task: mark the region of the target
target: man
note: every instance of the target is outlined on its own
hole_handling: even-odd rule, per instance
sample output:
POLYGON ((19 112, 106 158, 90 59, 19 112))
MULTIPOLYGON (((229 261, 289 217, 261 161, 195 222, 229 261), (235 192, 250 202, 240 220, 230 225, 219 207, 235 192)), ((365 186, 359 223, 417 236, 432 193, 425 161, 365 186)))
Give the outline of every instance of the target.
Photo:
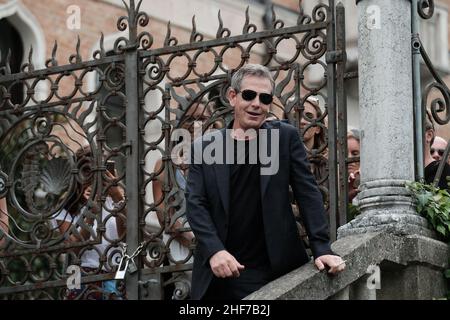
MULTIPOLYGON (((435 135, 435 130, 431 115, 427 111, 425 119, 425 131, 424 156, 424 173, 425 183, 432 184, 435 180, 438 169, 441 162, 432 157, 431 146, 434 145, 434 142, 437 137, 435 135)), ((447 182, 447 177, 450 176, 450 164, 444 163, 443 171, 441 175, 438 179, 438 184, 437 186, 441 189, 445 189, 449 190, 447 182)))
MULTIPOLYGON (((186 192, 187 218, 197 240, 194 262, 191 295, 193 299, 242 299, 274 279, 306 263, 309 259, 298 233, 289 198, 289 184, 303 215, 316 265, 320 271, 327 267, 332 275, 344 270, 345 265, 340 257, 333 254, 330 247, 326 218, 321 194, 309 168, 305 150, 296 128, 280 121, 265 121, 272 101, 274 82, 268 69, 260 65, 247 64, 233 75, 227 97, 234 108, 234 121, 230 123, 228 131, 223 129, 202 140, 196 140, 193 145, 194 155, 190 166, 186 192), (263 148, 263 130, 269 135, 280 134, 276 142, 279 153, 271 154, 279 160, 278 170, 269 175, 262 172, 266 167, 261 159, 252 164, 250 151, 244 153, 245 165, 237 161, 241 154, 237 145, 250 145, 253 139, 258 139, 258 147, 263 148), (218 138, 233 142, 234 161, 230 164, 208 164, 197 162, 195 149, 200 146, 203 151, 218 138), (256 137, 252 130, 262 129, 256 137)), ((225 153, 230 154, 229 143, 224 143, 225 153)), ((271 138, 266 143, 271 151, 271 138)))
POLYGON ((437 136, 435 136, 434 141, 431 147, 430 151, 431 155, 436 161, 440 161, 442 158, 444 153, 447 146, 447 141, 441 137, 437 136))
POLYGON ((348 193, 349 203, 351 203, 358 193, 358 190, 360 178, 360 161, 353 161, 360 156, 360 131, 356 129, 352 129, 347 132, 347 144, 348 154, 347 156, 349 160, 352 159, 349 163, 347 167, 348 173, 348 193))

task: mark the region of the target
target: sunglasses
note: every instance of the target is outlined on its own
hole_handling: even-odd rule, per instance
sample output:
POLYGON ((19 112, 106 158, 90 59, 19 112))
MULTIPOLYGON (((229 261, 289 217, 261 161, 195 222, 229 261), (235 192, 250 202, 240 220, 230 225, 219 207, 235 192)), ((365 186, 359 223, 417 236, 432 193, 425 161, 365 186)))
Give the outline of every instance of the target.
POLYGON ((439 153, 437 154, 442 157, 444 155, 445 149, 437 149, 431 148, 430 151, 431 154, 434 154, 435 152, 439 153))
MULTIPOLYGON (((259 95, 259 101, 264 104, 267 105, 271 104, 273 100, 273 96, 272 94, 264 93, 258 93, 252 90, 247 89, 240 92, 242 97, 245 101, 250 101, 254 100, 257 95, 259 95)), ((241 91, 237 91, 235 91, 238 93, 241 91)))

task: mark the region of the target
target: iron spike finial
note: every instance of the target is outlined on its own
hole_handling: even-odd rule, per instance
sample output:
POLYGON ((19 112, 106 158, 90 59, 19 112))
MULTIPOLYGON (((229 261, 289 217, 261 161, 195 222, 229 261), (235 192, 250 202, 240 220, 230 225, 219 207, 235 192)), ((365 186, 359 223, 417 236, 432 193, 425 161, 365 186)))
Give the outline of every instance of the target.
POLYGON ((218 39, 222 37, 223 26, 223 22, 221 16, 221 12, 222 11, 218 10, 218 14, 219 26, 218 30, 216 34, 216 38, 218 39))
POLYGON ((166 47, 170 45, 171 28, 171 22, 169 21, 168 20, 166 35, 164 42, 164 47, 166 47))
POLYGON ((104 46, 104 36, 103 32, 101 32, 100 45, 100 53, 101 57, 102 57, 106 56, 106 52, 104 46))
POLYGON ((80 37, 81 36, 77 35, 76 53, 76 62, 81 64, 82 60, 80 53, 80 46, 81 42, 80 37))
POLYGON ((178 40, 174 37, 171 36, 171 23, 172 22, 168 21, 167 28, 166 36, 164 42, 164 47, 173 46, 177 45, 178 44, 178 40))
POLYGON ((272 4, 271 9, 272 13, 272 17, 271 28, 274 29, 280 28, 284 27, 284 22, 281 20, 277 19, 276 13, 275 10, 274 4, 272 4))
POLYGON ((197 33, 196 28, 195 14, 194 16, 193 14, 192 23, 192 30, 190 38, 190 43, 193 43, 197 41, 201 41, 203 40, 203 36, 199 33, 197 33))
POLYGON ((311 19, 310 17, 304 15, 304 9, 302 5, 302 0, 299 0, 299 13, 297 21, 297 25, 300 25, 310 23, 311 19))
POLYGON ((139 12, 142 2, 142 0, 140 0, 137 5, 136 8, 136 12, 139 12))
POLYGON ((248 33, 249 19, 249 6, 246 7, 245 16, 245 23, 243 29, 243 34, 244 34, 248 33))
POLYGON ((32 60, 33 52, 33 47, 34 46, 30 45, 30 48, 28 56, 28 63, 24 65, 26 66, 24 67, 27 67, 29 72, 33 72, 34 70, 34 65, 32 60))
POLYGON ((245 14, 246 19, 245 22, 242 33, 245 34, 252 33, 256 31, 257 29, 255 25, 254 24, 250 24, 249 7, 250 6, 247 6, 245 14))
POLYGON ((71 64, 80 63, 82 62, 82 59, 80 53, 80 38, 78 34, 77 39, 76 50, 76 54, 72 54, 69 58, 69 61, 71 64))
POLYGON ((221 10, 218 10, 218 14, 219 26, 217 31, 216 36, 217 39, 221 38, 228 37, 231 35, 231 31, 227 28, 223 28, 223 21, 221 15, 221 10))
POLYGON ((94 51, 93 56, 94 59, 100 59, 105 57, 106 56, 106 52, 104 48, 104 35, 102 31, 101 34, 99 42, 99 49, 94 51))
POLYGON ((52 66, 57 66, 58 62, 57 64, 56 56, 58 45, 56 40, 55 39, 54 45, 52 50, 52 54, 51 59, 48 60, 46 64, 47 66, 48 68, 50 63, 51 65, 52 66))
POLYGON ((125 0, 122 0, 122 2, 125 7, 128 14, 129 16, 130 12, 130 8, 126 2, 125 0))

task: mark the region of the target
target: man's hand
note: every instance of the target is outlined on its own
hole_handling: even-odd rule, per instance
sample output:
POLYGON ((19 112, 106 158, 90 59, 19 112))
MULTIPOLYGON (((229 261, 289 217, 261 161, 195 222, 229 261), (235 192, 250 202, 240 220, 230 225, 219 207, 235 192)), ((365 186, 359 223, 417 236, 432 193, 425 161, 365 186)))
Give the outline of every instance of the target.
POLYGON ((325 269, 326 267, 330 267, 328 273, 335 274, 339 273, 345 269, 345 263, 341 258, 341 257, 334 255, 322 255, 315 259, 315 264, 317 268, 321 271, 325 269))
POLYGON ((216 253, 210 258, 209 262, 212 270, 215 276, 219 278, 237 277, 241 276, 239 270, 243 270, 245 267, 238 262, 229 252, 225 250, 221 250, 216 253))

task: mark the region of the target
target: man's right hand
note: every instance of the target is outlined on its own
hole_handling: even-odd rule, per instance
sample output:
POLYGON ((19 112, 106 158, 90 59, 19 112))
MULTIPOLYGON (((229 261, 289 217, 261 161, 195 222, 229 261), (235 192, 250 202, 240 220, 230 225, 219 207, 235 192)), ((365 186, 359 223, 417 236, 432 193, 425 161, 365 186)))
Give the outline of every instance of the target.
POLYGON ((245 267, 238 262, 229 252, 225 250, 221 250, 216 253, 210 258, 209 262, 212 270, 215 276, 219 278, 237 277, 241 276, 239 271, 244 269, 245 267))

